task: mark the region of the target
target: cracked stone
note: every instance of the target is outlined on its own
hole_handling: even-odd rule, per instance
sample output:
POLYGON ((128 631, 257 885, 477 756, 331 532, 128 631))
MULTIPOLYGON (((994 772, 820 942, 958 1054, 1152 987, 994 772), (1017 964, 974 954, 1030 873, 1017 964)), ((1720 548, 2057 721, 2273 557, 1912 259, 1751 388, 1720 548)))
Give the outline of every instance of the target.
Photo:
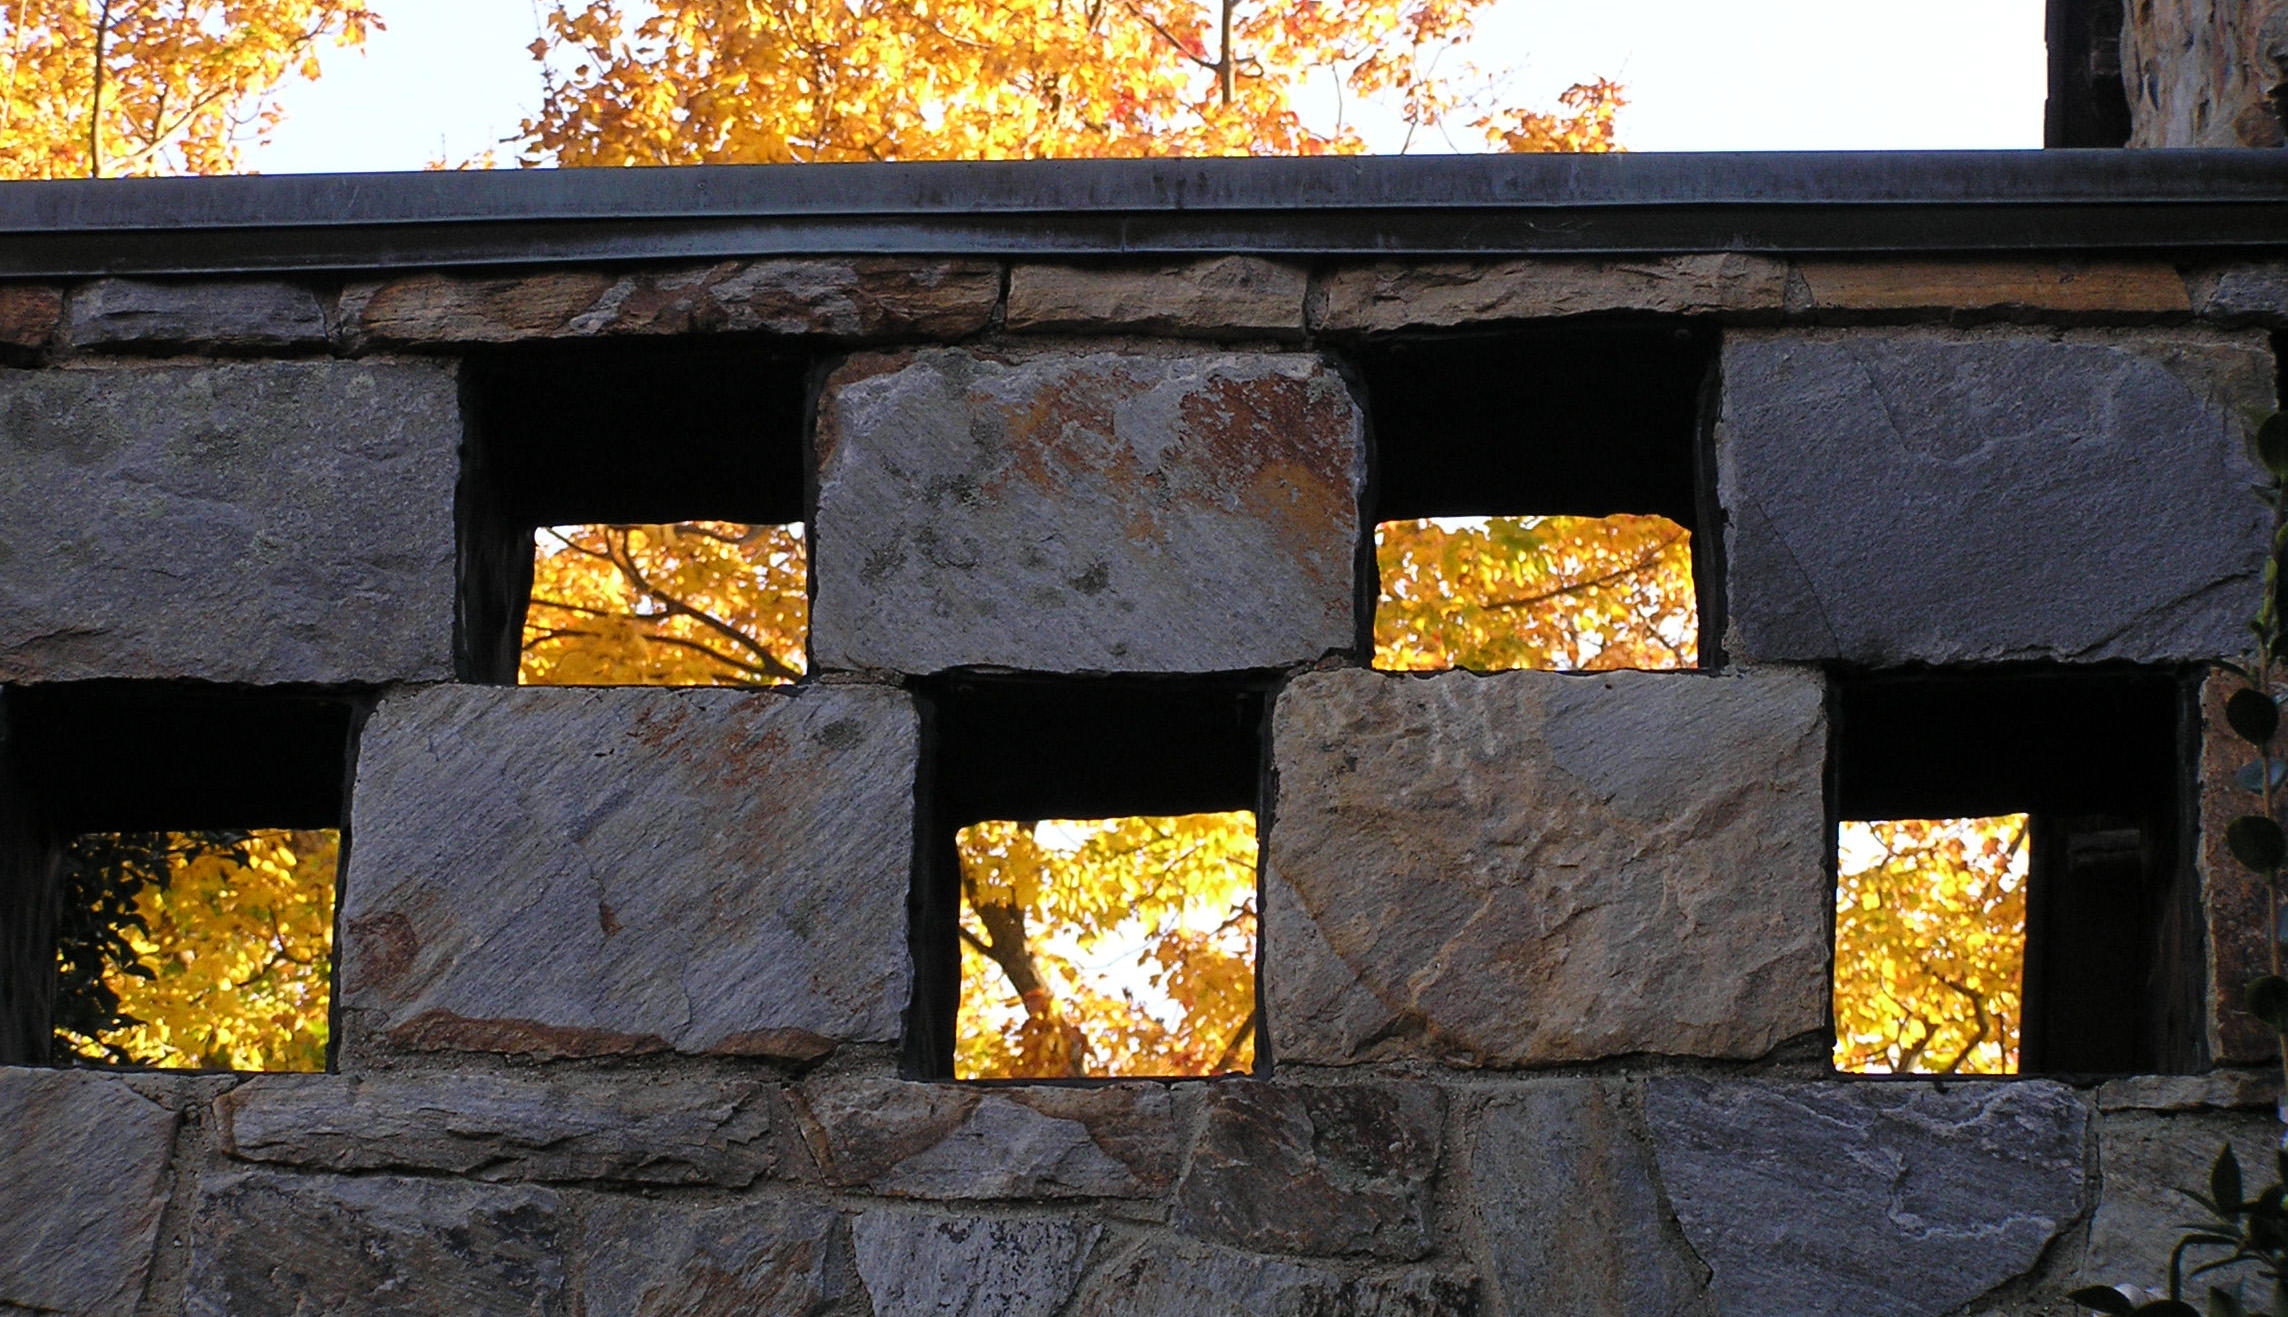
POLYGON ((1177 1192, 1174 1222, 1180 1228, 1205 1239, 1252 1250, 1314 1256, 1365 1255, 1402 1262, 1417 1259, 1431 1251, 1429 1183, 1439 1160, 1443 1103, 1439 1091, 1426 1085, 1369 1085, 1288 1087, 1246 1080, 1229 1080, 1210 1086, 1200 1135, 1177 1192))
POLYGON ((592 1202, 583 1214, 581 1288, 583 1311, 596 1317, 747 1317, 763 1314, 811 1314, 846 1311, 838 1305, 857 1290, 848 1230, 840 1213, 826 1206, 787 1200, 746 1201, 724 1206, 697 1206, 681 1201, 611 1197, 592 1202))
POLYGON ((1151 1317, 1179 1313, 1191 1317, 1475 1317, 1481 1310, 1474 1278, 1442 1271, 1406 1270, 1350 1278, 1317 1267, 1207 1248, 1154 1243, 1143 1246, 1093 1276, 1072 1310, 1074 1317, 1151 1317))
POLYGON ((123 1317, 135 1311, 148 1273, 167 1195, 167 1168, 178 1122, 177 1114, 136 1092, 118 1077, 88 1072, 0 1068, 0 1223, 0 1313, 69 1313, 87 1317, 123 1317))
POLYGON ((65 339, 74 348, 154 350, 203 349, 229 352, 324 347, 328 341, 327 327, 316 295, 308 288, 275 281, 206 280, 165 283, 131 279, 102 279, 74 290, 66 310, 65 339))
POLYGON ((869 1188, 887 1196, 928 1199, 1133 1198, 1158 1195, 1175 1182, 1187 1117, 1198 1092, 1140 1083, 1080 1089, 1046 1086, 990 1089, 884 1080, 838 1080, 807 1083, 792 1094, 821 1179, 834 1186, 869 1188))
POLYGON ((937 1317, 941 1314, 961 1314, 965 1317, 1057 1317, 1071 1298, 1102 1228, 1093 1224, 1046 1218, 942 1217, 878 1210, 860 1213, 852 1226, 857 1266, 876 1317, 937 1317))

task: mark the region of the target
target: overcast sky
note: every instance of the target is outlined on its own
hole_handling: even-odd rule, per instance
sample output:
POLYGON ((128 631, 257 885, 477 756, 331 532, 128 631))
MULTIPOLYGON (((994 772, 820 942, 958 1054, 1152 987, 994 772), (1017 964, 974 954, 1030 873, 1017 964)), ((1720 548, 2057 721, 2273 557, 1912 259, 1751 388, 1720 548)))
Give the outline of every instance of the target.
MULTIPOLYGON (((1620 118, 1621 140, 1633 151, 2038 147, 2040 142, 2044 73, 2042 0, 1925 0, 1911 7, 1836 0, 1502 0, 1471 56, 1483 67, 1515 69, 1517 102, 1548 109, 1565 85, 1604 76, 1627 84, 1630 103, 1620 118)), ((433 158, 459 162, 500 143, 537 104, 536 66, 525 49, 537 33, 534 0, 375 0, 389 28, 372 36, 364 53, 334 52, 321 82, 287 89, 288 117, 268 148, 250 154, 249 166, 270 173, 418 169, 433 158)))

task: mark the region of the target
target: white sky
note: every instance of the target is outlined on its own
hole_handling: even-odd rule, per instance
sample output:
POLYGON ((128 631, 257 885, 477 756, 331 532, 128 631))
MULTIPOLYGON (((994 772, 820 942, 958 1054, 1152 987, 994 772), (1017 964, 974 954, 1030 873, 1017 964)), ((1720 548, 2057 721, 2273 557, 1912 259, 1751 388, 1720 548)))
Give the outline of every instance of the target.
MULTIPOLYGON (((1483 68, 1516 70, 1517 102, 1548 110, 1565 85, 1604 76, 1628 84, 1630 103, 1619 120, 1623 145, 1637 151, 2039 147, 2044 83, 2043 0, 1928 0, 1911 7, 1852 0, 1501 0, 1470 57, 1483 68)), ((250 154, 249 166, 270 173, 417 169, 432 160, 462 161, 509 137, 538 100, 537 67, 526 49, 538 31, 534 0, 375 0, 389 30, 374 34, 363 53, 332 52, 322 81, 286 89, 287 119, 268 148, 250 154)), ((1416 143, 1415 150, 1447 150, 1444 143, 1416 143)), ((1398 144, 1372 133, 1383 150, 1398 144)))

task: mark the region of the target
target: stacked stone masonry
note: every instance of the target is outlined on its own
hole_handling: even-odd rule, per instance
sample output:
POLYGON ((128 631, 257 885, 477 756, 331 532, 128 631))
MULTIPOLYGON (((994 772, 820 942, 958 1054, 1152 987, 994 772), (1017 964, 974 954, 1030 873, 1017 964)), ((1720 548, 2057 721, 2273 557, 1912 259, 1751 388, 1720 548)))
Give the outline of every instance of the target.
POLYGON ((0 684, 187 681, 353 693, 367 704, 349 790, 331 1073, 253 1076, 0 1070, 0 1311, 77 1313, 1200 1314, 1768 1317, 2054 1313, 2072 1283, 2154 1280, 2179 1208, 2157 1187, 2195 1181, 2220 1142, 2268 1140, 2262 1042, 2232 1004, 2251 952, 2224 938, 2238 890, 2215 840, 2236 765, 2211 734, 2197 844, 2216 952, 2201 968, 2209 1071, 2113 1080, 1865 1081, 1828 1070, 1835 673, 2020 662, 2194 670, 2240 649, 2267 534, 2243 414, 2274 405, 2288 263, 1685 254, 1634 259, 788 259, 357 278, 0 284, 0 684), (1263 1064, 1254 1078, 1084 1085, 949 1083, 901 1061, 917 992, 911 912, 931 750, 926 678, 963 671, 1244 676, 1271 685, 1263 793, 1263 1064), (457 678, 456 495, 465 443, 461 362, 515 344, 740 335, 810 361, 811 679, 787 690, 513 689, 457 678), (1699 673, 1386 675, 1365 662, 1375 435, 1355 353, 1391 338, 1539 330, 1618 318, 1712 330, 1718 343, 1705 435, 1721 529, 1721 658, 1699 673))

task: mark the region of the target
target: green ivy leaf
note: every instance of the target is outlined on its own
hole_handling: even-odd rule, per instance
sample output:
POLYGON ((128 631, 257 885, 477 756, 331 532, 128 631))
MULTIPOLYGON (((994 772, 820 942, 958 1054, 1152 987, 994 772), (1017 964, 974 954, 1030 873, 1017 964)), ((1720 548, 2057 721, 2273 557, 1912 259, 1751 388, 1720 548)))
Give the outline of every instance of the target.
POLYGON ((2284 1019, 2288 1019, 2288 979, 2275 975, 2266 975, 2253 980, 2246 989, 2245 1003, 2249 1012, 2278 1028, 2284 1019))
POLYGON ((2258 429, 2256 442, 2259 457, 2264 466, 2275 478, 2288 479, 2288 412, 2275 411, 2262 422, 2258 429))
POLYGON ((2135 1303, 2113 1288, 2101 1286, 2090 1286, 2072 1291, 2067 1297, 2073 1302, 2101 1313, 2123 1317, 2131 1317, 2137 1310, 2135 1303))
POLYGON ((2209 1178, 2210 1195, 2223 1216, 2237 1215, 2243 1207, 2241 1170, 2231 1146, 2225 1146, 2212 1165, 2209 1178))
POLYGON ((2260 746, 2269 743, 2278 730, 2280 719, 2279 707, 2271 698, 2253 689, 2244 689, 2234 692, 2227 702, 2225 713, 2228 723, 2243 739, 2260 746))
POLYGON ((2247 815, 2234 819, 2226 828, 2227 847, 2236 859, 2250 869, 2261 872, 2276 869, 2288 855, 2288 837, 2275 821, 2259 815, 2247 815))

